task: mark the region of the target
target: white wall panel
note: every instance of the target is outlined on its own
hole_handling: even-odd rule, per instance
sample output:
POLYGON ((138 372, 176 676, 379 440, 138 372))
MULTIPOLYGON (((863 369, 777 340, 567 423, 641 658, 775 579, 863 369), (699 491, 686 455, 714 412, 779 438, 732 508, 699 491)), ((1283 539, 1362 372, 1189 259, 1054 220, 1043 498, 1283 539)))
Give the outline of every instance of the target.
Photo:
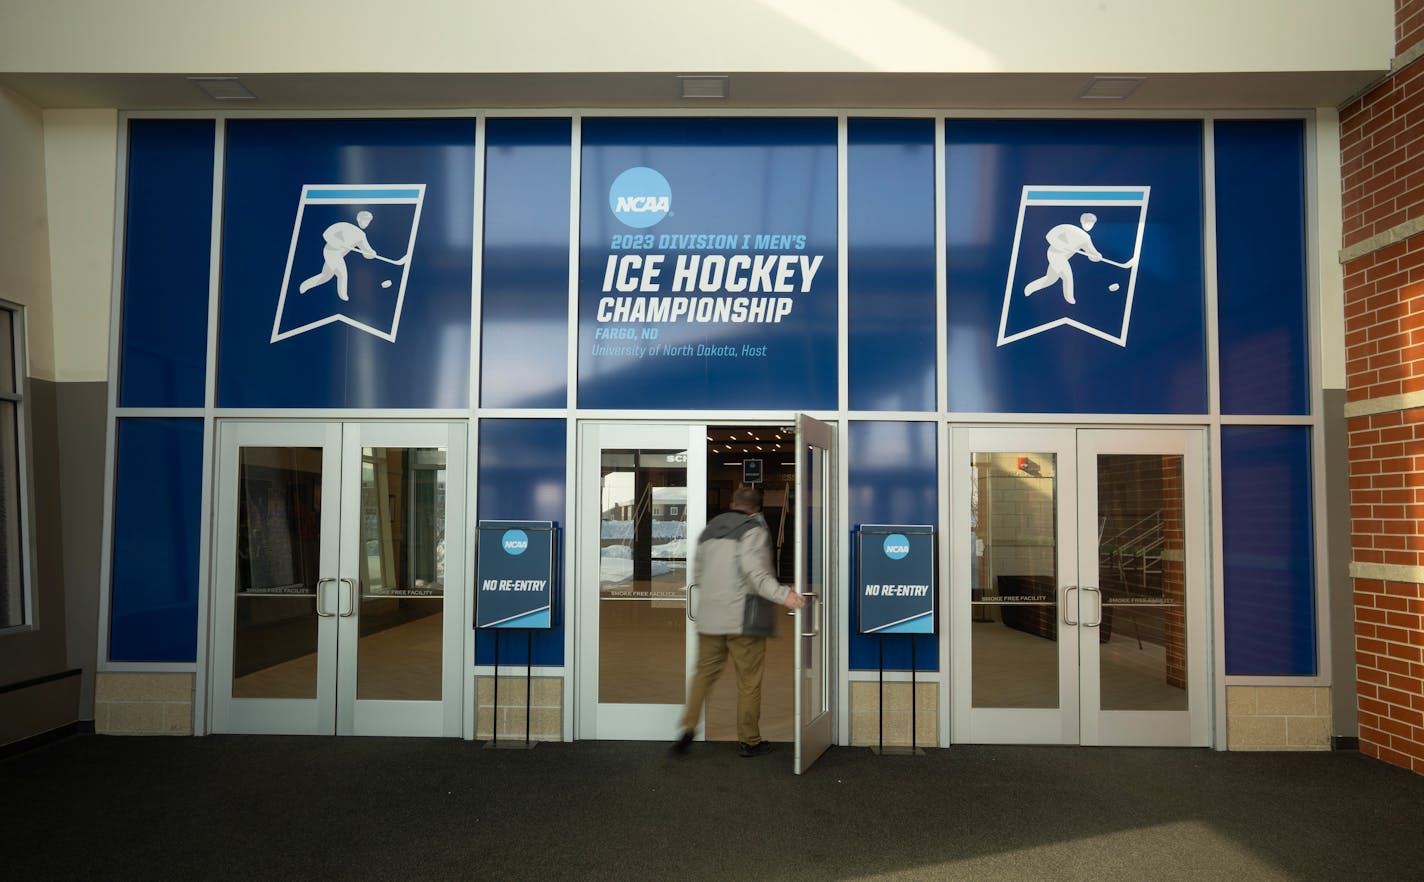
POLYGON ((107 378, 110 310, 113 269, 117 112, 112 110, 48 111, 43 114, 47 204, 51 235, 50 272, 55 325, 64 330, 54 338, 55 379, 66 382, 102 381, 107 378))
MULTIPOLYGON (((29 375, 50 381, 56 378, 53 320, 51 307, 45 186, 44 136, 40 111, 4 89, 0 91, 0 208, 0 297, 27 306, 29 375)), ((112 196, 108 212, 99 220, 112 231, 112 196)))

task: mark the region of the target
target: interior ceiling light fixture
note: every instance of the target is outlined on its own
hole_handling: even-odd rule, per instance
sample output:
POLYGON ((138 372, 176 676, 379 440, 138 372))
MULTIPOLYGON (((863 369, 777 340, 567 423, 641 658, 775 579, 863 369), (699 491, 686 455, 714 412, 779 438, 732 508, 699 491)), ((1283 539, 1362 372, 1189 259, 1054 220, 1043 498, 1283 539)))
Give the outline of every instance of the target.
POLYGON ((1081 100, 1119 100, 1127 98, 1145 81, 1145 77, 1092 77, 1077 97, 1081 100))
POLYGON ((728 95, 728 77, 724 75, 718 76, 692 75, 680 75, 677 77, 679 97, 683 99, 725 99, 728 95))
POLYGON ((209 98, 219 101, 244 100, 256 100, 256 95, 252 92, 236 77, 225 76, 223 77, 188 77, 188 81, 205 93, 209 98))

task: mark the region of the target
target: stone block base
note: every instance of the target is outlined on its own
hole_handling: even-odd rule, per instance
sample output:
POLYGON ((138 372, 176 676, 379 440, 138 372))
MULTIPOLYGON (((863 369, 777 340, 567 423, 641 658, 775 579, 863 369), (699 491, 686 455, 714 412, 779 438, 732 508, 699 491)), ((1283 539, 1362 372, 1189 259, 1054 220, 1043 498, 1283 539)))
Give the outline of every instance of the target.
POLYGON ((476 677, 476 705, 475 740, 489 740, 494 736, 493 721, 498 718, 498 739, 523 741, 526 735, 526 720, 529 741, 562 741, 563 715, 563 679, 556 677, 533 677, 532 682, 532 701, 529 700, 529 680, 522 676, 499 676, 498 707, 495 706, 494 676, 485 675, 476 677))
POLYGON ((96 675, 95 696, 95 730, 97 734, 116 735, 193 735, 194 674, 188 673, 127 673, 101 672, 96 675))
POLYGON ((1235 751, 1325 751, 1331 749, 1331 693, 1329 687, 1229 686, 1227 692, 1228 749, 1235 751))
MULTIPOLYGON (((876 746, 881 744, 881 687, 877 682, 850 682, 850 742, 852 746, 876 746)), ((910 694, 912 685, 908 682, 885 682, 884 688, 883 747, 910 747, 912 743, 910 694)), ((920 747, 935 747, 938 743, 938 682, 915 683, 914 745, 920 747)))

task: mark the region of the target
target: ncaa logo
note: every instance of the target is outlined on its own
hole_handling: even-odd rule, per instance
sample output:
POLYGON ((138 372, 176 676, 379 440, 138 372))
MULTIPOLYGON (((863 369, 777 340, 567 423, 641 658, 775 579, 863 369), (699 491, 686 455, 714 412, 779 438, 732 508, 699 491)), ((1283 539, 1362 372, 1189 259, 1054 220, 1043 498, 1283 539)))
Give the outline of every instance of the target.
POLYGON ((908 538, 901 534, 890 534, 884 541, 883 546, 886 556, 893 560, 900 560, 906 557, 910 550, 908 538))
POLYGON ((504 532, 501 542, 503 550, 508 554, 516 556, 525 552, 528 547, 528 536, 523 530, 512 529, 504 532))
POLYGON ((627 169, 616 178, 610 188, 609 195, 610 208, 617 219, 627 226, 641 229, 655 225, 669 214, 671 193, 669 183, 663 175, 654 169, 639 166, 627 169))

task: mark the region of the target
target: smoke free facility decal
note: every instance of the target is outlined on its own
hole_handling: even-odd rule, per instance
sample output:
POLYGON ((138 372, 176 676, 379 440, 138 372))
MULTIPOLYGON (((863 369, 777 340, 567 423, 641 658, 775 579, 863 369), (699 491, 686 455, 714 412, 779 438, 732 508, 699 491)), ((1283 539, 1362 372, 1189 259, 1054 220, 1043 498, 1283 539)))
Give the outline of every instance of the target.
POLYGON ((591 354, 596 357, 664 358, 765 358, 768 354, 768 343, 718 343, 710 333, 708 343, 660 343, 660 325, 751 327, 761 325, 778 325, 792 320, 799 300, 811 294, 825 255, 807 252, 808 237, 804 231, 714 230, 684 233, 659 232, 654 228, 676 212, 676 199, 669 180, 656 169, 636 165, 617 174, 607 194, 610 212, 628 230, 611 235, 602 273, 591 354))

